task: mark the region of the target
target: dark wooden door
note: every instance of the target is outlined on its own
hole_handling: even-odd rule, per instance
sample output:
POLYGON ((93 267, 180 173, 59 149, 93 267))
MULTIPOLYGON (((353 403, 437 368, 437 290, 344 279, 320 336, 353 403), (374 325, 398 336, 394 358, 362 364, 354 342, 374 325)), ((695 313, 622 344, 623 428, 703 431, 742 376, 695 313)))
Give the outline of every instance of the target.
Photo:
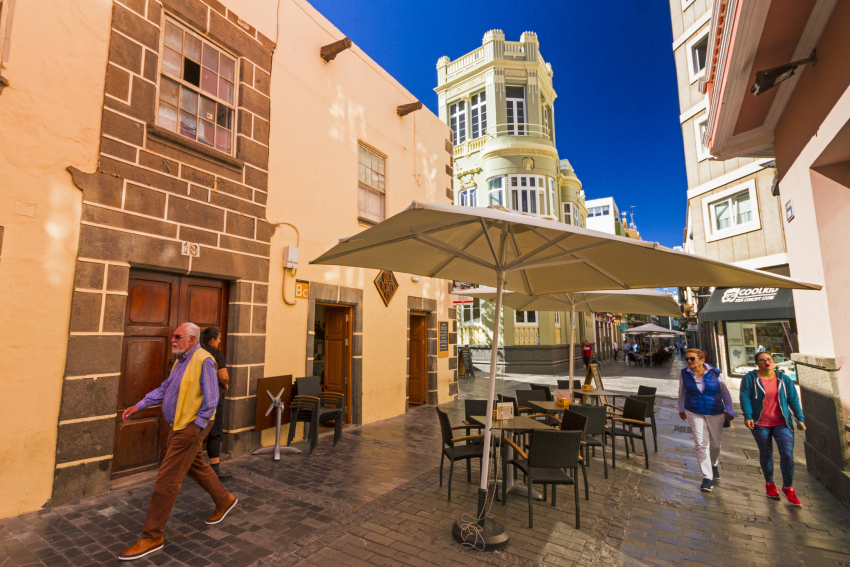
POLYGON ((226 338, 227 283, 222 282, 132 270, 129 281, 117 406, 112 472, 113 479, 157 468, 164 454, 168 428, 163 418, 160 405, 138 412, 126 425, 120 417, 124 410, 138 402, 164 381, 170 371, 172 359, 170 337, 176 327, 188 320, 202 327, 215 326, 222 328, 223 345, 226 338))
POLYGON ((343 394, 345 399, 344 423, 351 423, 351 309, 347 307, 325 307, 325 370, 324 390, 343 394))
POLYGON ((427 367, 427 330, 426 317, 421 315, 410 315, 409 372, 409 404, 427 404, 427 384, 428 380, 427 367))

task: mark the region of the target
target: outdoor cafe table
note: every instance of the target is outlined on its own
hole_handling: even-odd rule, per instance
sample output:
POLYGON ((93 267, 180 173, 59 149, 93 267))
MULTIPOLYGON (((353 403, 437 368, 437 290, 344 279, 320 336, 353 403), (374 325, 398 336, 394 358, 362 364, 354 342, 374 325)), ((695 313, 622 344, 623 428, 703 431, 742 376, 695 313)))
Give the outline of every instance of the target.
MULTIPOLYGON (((492 429, 501 431, 501 436, 502 442, 500 443, 503 466, 503 472, 506 468, 506 464, 513 458, 513 449, 509 444, 504 443, 505 433, 509 431, 523 432, 536 429, 543 430, 551 430, 552 427, 534 419, 522 416, 518 416, 509 419, 499 420, 492 420, 492 429)), ((530 487, 515 485, 512 474, 506 474, 503 480, 506 484, 504 486, 506 492, 512 492, 527 495, 527 490, 532 490, 532 496, 539 500, 543 500, 542 495, 530 487)), ((486 422, 486 416, 470 416, 471 420, 480 424, 483 426, 486 422)))
POLYGON ((609 396, 613 398, 620 397, 627 397, 631 394, 626 394, 596 389, 594 390, 575 390, 576 393, 579 393, 584 396, 588 396, 595 397, 596 405, 600 405, 599 397, 604 396, 609 396))
POLYGON ((556 401, 527 401, 528 404, 538 409, 542 412, 546 413, 555 412, 562 412, 566 409, 569 409, 569 407, 559 406, 556 401))

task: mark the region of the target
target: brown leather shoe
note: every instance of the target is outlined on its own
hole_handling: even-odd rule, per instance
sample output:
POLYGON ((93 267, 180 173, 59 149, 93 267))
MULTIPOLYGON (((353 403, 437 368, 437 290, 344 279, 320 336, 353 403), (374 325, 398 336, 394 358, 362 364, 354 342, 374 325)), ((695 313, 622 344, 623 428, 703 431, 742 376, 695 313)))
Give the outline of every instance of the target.
POLYGON ((118 559, 122 561, 130 561, 142 558, 163 548, 164 542, 163 538, 161 537, 155 540, 143 538, 138 541, 131 547, 120 554, 119 553, 118 559))
POLYGON ((207 518, 206 524, 211 525, 216 524, 221 522, 231 510, 235 507, 239 500, 235 496, 231 494, 226 504, 222 507, 215 510, 214 514, 207 518))

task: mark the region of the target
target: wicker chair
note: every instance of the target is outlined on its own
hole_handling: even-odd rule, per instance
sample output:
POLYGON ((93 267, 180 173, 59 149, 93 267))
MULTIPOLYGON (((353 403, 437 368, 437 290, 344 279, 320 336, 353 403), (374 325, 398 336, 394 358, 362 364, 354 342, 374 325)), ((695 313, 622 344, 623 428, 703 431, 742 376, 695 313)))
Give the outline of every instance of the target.
MULTIPOLYGON (((653 437, 654 448, 654 452, 658 452, 657 437, 657 430, 655 416, 656 412, 655 407, 656 397, 655 393, 657 389, 653 387, 643 386, 639 386, 637 395, 633 395, 629 397, 643 402, 647 404, 646 414, 643 419, 650 424, 653 437)), ((622 413, 622 408, 617 406, 607 405, 606 407, 613 412, 622 413)), ((634 442, 632 439, 632 450, 634 450, 634 442)))
POLYGON ((600 447, 602 452, 604 468, 604 477, 608 479, 608 472, 606 450, 608 432, 606 410, 603 406, 572 405, 570 411, 586 416, 588 419, 585 430, 585 461, 587 466, 590 466, 589 452, 588 448, 592 449, 595 457, 595 448, 600 447), (596 437, 601 435, 601 441, 596 437))
MULTIPOLYGON (((472 429, 477 429, 480 434, 483 426, 473 422, 471 416, 487 416, 487 400, 469 399, 464 399, 465 413, 465 419, 464 424, 467 425, 467 435, 472 435, 472 429)), ((495 446, 500 446, 500 437, 493 435, 492 439, 495 446)), ((482 440, 470 440, 469 444, 479 444, 483 442, 482 440)), ((469 469, 467 469, 468 477, 468 481, 471 481, 469 469)), ((495 410, 495 401, 494 408, 495 410)))
POLYGON ((629 439, 640 438, 643 444, 645 459, 645 468, 649 469, 649 458, 646 443, 645 428, 650 425, 645 421, 647 403, 638 400, 631 397, 626 399, 623 407, 622 416, 615 414, 609 414, 609 418, 612 422, 612 426, 609 430, 609 434, 612 438, 612 467, 616 469, 616 437, 620 436, 624 438, 626 450, 626 457, 629 458, 629 439), (639 429, 639 434, 634 431, 635 428, 639 429), (617 423, 623 424, 617 428, 617 423))
MULTIPOLYGON (((531 447, 528 454, 511 441, 505 440, 513 446, 517 456, 508 463, 525 474, 530 489, 534 484, 542 484, 544 488, 544 500, 547 500, 547 486, 552 484, 552 507, 556 506, 556 485, 574 485, 576 514, 576 529, 580 529, 580 503, 578 485, 575 480, 579 463, 582 431, 535 430, 531 431, 531 447), (572 469, 572 476, 567 474, 563 469, 572 469)), ((528 490, 529 529, 533 529, 533 515, 532 490, 528 490)))
POLYGON ((553 401, 553 397, 549 386, 537 384, 530 384, 530 388, 533 390, 538 390, 544 392, 546 396, 546 401, 553 401))
MULTIPOLYGON (((582 381, 579 379, 573 379, 573 383, 572 387, 573 393, 573 401, 578 400, 580 401, 582 397, 581 391, 582 381)), ((567 380, 557 380, 558 388, 561 389, 570 389, 570 382, 567 378, 567 380)))
POLYGON ((443 483, 443 473, 444 461, 447 456, 450 461, 450 466, 448 484, 448 500, 451 501, 451 488, 454 462, 458 460, 465 460, 468 474, 468 481, 472 482, 470 469, 471 459, 477 458, 482 463, 484 452, 484 447, 482 443, 474 444, 468 442, 475 440, 483 440, 484 435, 472 435, 457 437, 453 437, 453 430, 460 429, 466 429, 468 425, 452 426, 446 413, 436 407, 442 435, 442 445, 440 475, 440 487, 443 483), (468 441, 460 446, 455 444, 460 441, 468 441))
POLYGON ((586 500, 589 500, 589 487, 585 465, 587 450, 587 446, 584 440, 586 436, 586 428, 588 419, 585 415, 565 409, 561 418, 560 431, 582 431, 582 441, 581 445, 585 453, 585 457, 579 456, 579 464, 581 467, 583 476, 586 500))
POLYGON ((289 405, 290 413, 290 424, 287 439, 287 446, 290 445, 293 439, 297 423, 301 422, 305 423, 305 427, 304 436, 309 435, 310 441, 310 452, 311 454, 318 442, 319 416, 319 410, 320 401, 319 397, 295 395, 289 405), (309 425, 309 431, 306 429, 309 425))

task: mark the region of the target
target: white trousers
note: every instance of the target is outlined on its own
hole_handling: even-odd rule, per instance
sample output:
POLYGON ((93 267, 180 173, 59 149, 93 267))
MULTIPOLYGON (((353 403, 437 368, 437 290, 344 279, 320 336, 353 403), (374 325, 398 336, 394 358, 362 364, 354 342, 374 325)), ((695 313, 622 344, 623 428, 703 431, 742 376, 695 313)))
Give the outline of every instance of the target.
POLYGON ((716 415, 704 415, 696 414, 686 410, 686 416, 689 426, 692 428, 696 455, 703 477, 709 479, 713 478, 712 466, 717 466, 721 447, 721 437, 723 425, 725 418, 724 414, 716 415))

